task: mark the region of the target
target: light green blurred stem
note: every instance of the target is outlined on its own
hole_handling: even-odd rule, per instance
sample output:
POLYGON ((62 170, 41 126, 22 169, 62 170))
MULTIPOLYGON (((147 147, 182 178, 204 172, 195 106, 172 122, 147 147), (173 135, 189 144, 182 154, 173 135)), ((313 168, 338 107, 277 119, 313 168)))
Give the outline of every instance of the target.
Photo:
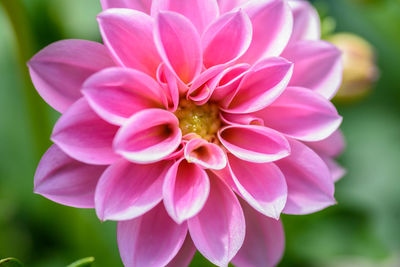
MULTIPOLYGON (((25 8, 21 1, 22 0, 0 0, 0 3, 8 17, 14 32, 16 41, 18 56, 18 63, 23 79, 23 94, 25 98, 22 102, 26 105, 26 107, 29 124, 26 129, 30 131, 32 137, 34 153, 36 158, 39 158, 41 155, 49 145, 50 123, 49 114, 44 103, 41 99, 32 85, 26 63, 30 59, 34 52, 34 40, 32 31, 27 17, 25 8)), ((8 90, 14 90, 14 88, 8 88, 8 90)))

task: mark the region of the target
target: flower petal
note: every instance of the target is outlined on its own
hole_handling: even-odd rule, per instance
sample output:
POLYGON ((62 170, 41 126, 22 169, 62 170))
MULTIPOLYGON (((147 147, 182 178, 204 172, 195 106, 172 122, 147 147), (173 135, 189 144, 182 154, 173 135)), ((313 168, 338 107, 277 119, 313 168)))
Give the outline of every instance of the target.
POLYGON ((320 154, 324 154, 329 156, 332 157, 336 157, 340 155, 344 149, 346 145, 345 143, 345 139, 341 131, 340 130, 336 130, 335 132, 330 135, 330 136, 323 140, 315 142, 306 142, 307 146, 308 146, 320 154))
POLYGON ((65 205, 80 208, 94 208, 94 196, 97 183, 106 166, 92 165, 85 164, 75 160, 68 156, 60 149, 56 145, 52 145, 43 156, 36 171, 34 181, 34 189, 35 193, 39 194, 55 202, 65 205))
POLYGON ((284 176, 278 167, 272 163, 252 163, 241 160, 230 154, 228 154, 229 163, 232 179, 241 196, 256 210, 267 216, 279 220, 280 214, 285 206, 287 195, 287 187, 284 176))
POLYGON ((123 262, 126 267, 155 267, 164 266, 172 260, 181 248, 187 234, 187 224, 178 225, 167 214, 162 203, 142 216, 129 221, 119 221, 117 232, 119 251, 123 262))
POLYGON ((96 210, 97 216, 102 220, 126 220, 135 218, 142 215, 150 210, 158 204, 162 199, 162 188, 163 180, 169 167, 172 165, 170 161, 164 161, 152 164, 137 164, 121 159, 109 167, 102 176, 97 186, 95 198, 96 210))
POLYGON ((222 14, 226 12, 228 12, 246 2, 250 0, 217 0, 219 7, 221 15, 222 14))
POLYGON ((121 68, 109 68, 93 75, 86 81, 83 87, 83 93, 91 106, 101 117, 111 123, 118 125, 122 125, 135 113, 144 109, 153 108, 163 108, 163 104, 167 101, 164 95, 163 90, 151 77, 139 71, 133 69, 121 68))
POLYGON ((275 161, 285 157, 289 155, 290 149, 288 142, 283 135, 273 130, 266 127, 255 125, 248 126, 246 125, 233 125, 222 128, 218 134, 220 142, 223 144, 226 149, 240 159, 256 163, 261 163, 275 161))
POLYGON ((178 161, 171 167, 166 175, 163 186, 164 204, 169 215, 179 224, 188 219, 196 215, 203 207, 209 194, 210 186, 209 180, 206 172, 195 164, 188 163, 184 158, 178 161))
POLYGON ((242 210, 238 200, 227 184, 214 174, 209 172, 211 188, 209 197, 205 205, 198 215, 188 220, 189 231, 193 241, 199 251, 210 261, 214 264, 220 266, 227 266, 230 261, 236 254, 242 245, 244 239, 245 229, 245 222, 242 210))
POLYGON ((292 77, 289 85, 308 88, 319 93, 329 100, 333 97, 340 86, 342 78, 342 70, 343 70, 340 51, 333 45, 324 41, 300 41, 290 46, 283 52, 282 56, 294 63, 294 68, 292 77))
POLYGON ((147 109, 137 113, 130 118, 127 122, 118 132, 114 141, 114 147, 116 152, 130 161, 138 163, 150 163, 158 161, 175 151, 180 144, 182 136, 181 130, 179 128, 179 122, 173 113, 159 109, 147 109))
POLYGON ((261 118, 265 125, 291 137, 304 141, 316 141, 324 139, 331 135, 339 126, 343 118, 339 116, 334 105, 323 97, 316 93, 304 88, 292 87, 288 87, 279 98, 266 108, 255 113, 254 116, 261 118))
POLYGON ((281 58, 270 58, 260 62, 252 67, 244 76, 232 100, 228 103, 224 103, 227 112, 232 113, 250 113, 264 108, 273 102, 283 91, 289 82, 293 68, 293 64, 281 58))
POLYGON ((179 92, 178 83, 174 74, 170 69, 166 68, 164 63, 161 63, 157 71, 157 80, 158 82, 162 87, 167 98, 168 104, 167 103, 168 109, 169 111, 174 112, 177 110, 179 103, 179 92))
POLYGON ((233 258, 232 263, 237 266, 246 267, 272 267, 277 265, 283 256, 285 239, 282 223, 280 220, 275 220, 268 217, 264 216, 242 201, 241 202, 246 220, 246 236, 243 245, 235 257, 233 258))
POLYGON ((51 139, 56 144, 66 153, 70 156, 80 161, 90 164, 104 165, 111 164, 120 157, 116 154, 115 154, 112 148, 112 141, 118 129, 119 128, 104 121, 92 110, 87 102, 84 98, 81 98, 68 109, 60 118, 54 127, 51 139))
POLYGON ((217 18, 219 12, 217 2, 214 0, 184 0, 186 1, 178 0, 153 0, 152 8, 151 12, 155 17, 159 11, 171 11, 179 13, 183 15, 190 20, 197 29, 200 35, 204 30, 213 20, 217 18))
POLYGON ((225 63, 232 62, 244 54, 250 45, 252 38, 252 29, 251 22, 247 15, 243 11, 239 10, 239 11, 225 14, 220 17, 213 23, 209 26, 202 37, 202 41, 204 64, 206 68, 225 63))
POLYGON ((122 66, 137 69, 155 78, 157 68, 161 60, 157 52, 153 39, 153 29, 154 27, 153 18, 139 11, 127 9, 109 9, 98 15, 98 21, 103 39, 106 46, 107 46, 116 62, 117 62, 122 66))
POLYGON ((100 0, 103 10, 104 10, 112 8, 125 8, 134 9, 145 13, 150 14, 150 10, 152 2, 152 0, 100 0))
POLYGON ((329 169, 321 158, 313 151, 305 145, 300 142, 290 139, 291 155, 281 160, 276 163, 285 176, 288 188, 288 196, 286 205, 283 212, 289 214, 307 214, 315 212, 325 208, 328 206, 335 204, 334 193, 334 184, 329 169))
POLYGON ((288 2, 291 8, 293 15, 293 29, 291 37, 289 43, 293 43, 297 41, 306 40, 319 40, 321 33, 320 20, 319 16, 317 12, 311 4, 307 1, 291 0, 288 2))
POLYGON ((224 151, 217 145, 206 141, 203 139, 198 138, 190 140, 186 145, 185 148, 185 157, 187 161, 197 164, 207 169, 215 169, 217 170, 225 168, 227 161, 226 155, 224 151))
POLYGON ((154 35, 155 43, 159 53, 167 67, 174 71, 183 83, 189 83, 200 73, 202 66, 202 57, 200 43, 200 37, 192 23, 185 16, 172 12, 164 11, 158 13, 156 20, 156 29, 154 35))
POLYGON ((166 267, 185 267, 189 266, 189 265, 192 260, 194 256, 196 251, 196 247, 194 245, 192 240, 191 239, 189 234, 187 234, 186 238, 180 250, 176 256, 170 261, 166 267))
POLYGON ((29 68, 32 81, 36 89, 42 98, 51 106, 58 111, 62 113, 77 100, 82 96, 80 91, 83 83, 86 79, 94 73, 104 68, 109 67, 114 65, 106 49, 102 44, 94 42, 81 40, 64 40, 51 44, 36 54, 28 63, 29 68))
POLYGON ((342 177, 346 175, 347 172, 345 168, 344 168, 340 165, 332 158, 328 156, 320 154, 319 155, 321 158, 325 163, 329 169, 330 170, 333 181, 335 182, 339 181, 342 177))
POLYGON ((285 0, 258 0, 254 1, 249 1, 241 7, 248 15, 251 20, 253 29, 253 36, 251 46, 240 60, 242 62, 246 62, 251 64, 263 58, 275 56, 279 56, 284 49, 290 38, 293 25, 293 17, 289 6, 285 0))

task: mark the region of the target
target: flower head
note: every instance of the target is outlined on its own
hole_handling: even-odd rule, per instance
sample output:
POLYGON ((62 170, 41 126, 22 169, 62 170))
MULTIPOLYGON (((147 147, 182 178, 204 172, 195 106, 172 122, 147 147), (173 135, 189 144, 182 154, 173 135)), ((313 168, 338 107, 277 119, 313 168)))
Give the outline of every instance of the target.
POLYGON ((146 0, 102 0, 104 11, 97 17, 104 44, 78 40, 60 41, 41 50, 29 63, 32 79, 39 93, 50 105, 63 114, 56 124, 52 136, 54 144, 42 158, 35 176, 35 192, 59 203, 80 208, 95 208, 100 220, 118 220, 118 242, 122 259, 126 266, 186 266, 197 249, 214 264, 224 267, 231 261, 238 266, 271 266, 277 264, 283 252, 284 238, 279 214, 306 214, 320 210, 334 203, 334 180, 339 178, 340 167, 331 159, 341 151, 342 138, 337 130, 342 120, 329 100, 339 87, 341 75, 340 53, 333 45, 319 40, 319 21, 316 13, 307 2, 279 0, 245 1, 219 0, 146 0))

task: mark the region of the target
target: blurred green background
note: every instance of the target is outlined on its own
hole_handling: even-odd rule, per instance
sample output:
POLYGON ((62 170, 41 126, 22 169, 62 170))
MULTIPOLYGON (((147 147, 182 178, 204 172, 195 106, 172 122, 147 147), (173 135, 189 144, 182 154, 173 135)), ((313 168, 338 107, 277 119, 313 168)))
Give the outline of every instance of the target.
MULTIPOLYGON (((28 266, 49 267, 64 266, 82 257, 92 256, 96 258, 95 266, 122 266, 118 252, 115 234, 115 222, 100 223, 93 210, 80 210, 59 205, 32 193, 34 172, 40 157, 50 144, 49 138, 52 126, 59 115, 44 103, 35 92, 27 75, 26 61, 35 53, 46 45, 57 40, 71 38, 101 41, 95 17, 101 10, 98 0, 0 0, 0 130, 0 258, 12 256, 18 258, 28 266)), ((328 16, 336 20, 336 31, 354 32, 367 39, 376 49, 381 77, 371 94, 362 101, 337 106, 344 119, 342 127, 347 140, 347 148, 340 160, 349 173, 337 183, 336 196, 338 204, 314 215, 300 216, 282 216, 286 234, 286 250, 281 266, 400 266, 400 0, 317 0, 313 2, 323 17, 328 16)), ((212 266, 197 254, 191 266, 212 266)))

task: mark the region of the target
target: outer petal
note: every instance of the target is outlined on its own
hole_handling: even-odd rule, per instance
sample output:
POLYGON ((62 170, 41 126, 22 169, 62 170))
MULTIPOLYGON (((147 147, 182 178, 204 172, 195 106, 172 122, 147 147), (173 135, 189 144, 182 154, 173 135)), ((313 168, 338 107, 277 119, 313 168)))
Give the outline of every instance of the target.
POLYGON ((242 210, 236 197, 229 187, 218 177, 214 173, 209 173, 211 185, 211 189, 209 197, 205 205, 199 214, 193 218, 188 220, 189 231, 193 241, 199 251, 210 261, 214 264, 220 266, 227 266, 229 262, 236 254, 242 245, 244 239, 245 229, 245 222, 242 210))
POLYGON ((130 161, 140 163, 149 163, 159 161, 173 152, 174 152, 181 142, 182 134, 179 128, 179 121, 173 114, 167 111, 159 109, 148 109, 137 113, 130 118, 127 122, 118 132, 114 141, 114 147, 117 153, 120 154, 130 161))
POLYGON ((250 113, 264 108, 270 104, 283 92, 290 80, 293 68, 293 64, 281 58, 270 58, 260 62, 254 66, 244 76, 232 100, 228 103, 224 103, 227 112, 232 113, 250 113))
POLYGON ((115 154, 112 148, 112 141, 118 129, 118 127, 111 125, 104 121, 94 113, 85 99, 83 98, 72 105, 60 118, 54 127, 51 139, 56 144, 66 153, 70 156, 80 161, 91 164, 105 165, 111 164, 120 157, 116 154, 115 154))
POLYGON ((133 69, 119 68, 109 68, 93 75, 86 81, 83 87, 83 93, 91 106, 101 117, 109 122, 117 125, 121 125, 127 121, 130 116, 139 111, 150 108, 162 108, 167 101, 164 95, 163 90, 158 83, 149 76, 139 71, 133 69))
POLYGON ((334 105, 323 97, 316 93, 304 88, 288 87, 279 98, 266 108, 255 113, 254 116, 261 118, 265 125, 291 137, 305 141, 317 141, 328 137, 337 129, 342 121, 342 118, 338 114, 334 105))
POLYGON ((331 99, 336 93, 341 83, 342 75, 342 68, 341 53, 336 47, 329 43, 324 41, 301 41, 292 45, 285 50, 282 56, 294 63, 293 75, 290 81, 290 85, 308 88, 321 94, 326 98, 331 99))
POLYGON ((290 42, 291 43, 302 40, 319 40, 321 35, 320 20, 318 13, 308 1, 298 0, 290 0, 289 4, 292 10, 293 16, 293 29, 291 37, 290 42))
POLYGON ((118 230, 117 234, 120 253, 123 262, 126 267, 155 267, 164 266, 170 262, 179 251, 185 239, 187 232, 187 224, 178 225, 170 218, 161 204, 160 204, 144 215, 138 218, 128 221, 122 221, 118 223, 118 230))
POLYGON ((178 253, 174 258, 166 267, 188 267, 196 251, 196 248, 193 243, 191 239, 189 233, 186 237, 185 241, 182 246, 182 247, 178 253))
POLYGON ((196 215, 203 207, 209 194, 210 186, 209 180, 206 172, 195 164, 188 163, 185 159, 181 159, 174 164, 169 170, 165 178, 163 189, 164 203, 167 211, 172 218, 179 224, 188 219, 196 215))
POLYGON ((340 155, 346 146, 344 137, 341 131, 337 130, 328 137, 326 139, 316 142, 306 142, 307 146, 308 146, 314 150, 321 154, 324 154, 331 157, 336 157, 340 155))
POLYGON ((334 182, 335 182, 339 181, 342 177, 346 175, 347 172, 345 168, 344 168, 340 165, 332 158, 328 156, 320 154, 319 155, 324 162, 325 162, 331 173, 332 178, 334 182))
POLYGON ((295 140, 290 140, 291 150, 291 155, 288 157, 281 160, 276 163, 285 176, 288 187, 288 196, 287 203, 283 212, 289 214, 306 214, 315 212, 320 210, 335 203, 334 194, 334 184, 329 169, 321 158, 313 151, 305 145, 295 140))
POLYGON ((240 11, 228 13, 222 16, 209 26, 202 37, 202 41, 204 64, 206 68, 216 65, 231 62, 243 55, 249 47, 252 40, 252 27, 251 22, 247 15, 243 11, 239 10, 240 11))
POLYGON ((128 220, 142 215, 157 205, 162 199, 162 186, 165 175, 168 169, 172 164, 168 161, 163 161, 152 164, 135 164, 122 159, 109 167, 102 176, 96 189, 95 201, 96 207, 96 213, 101 220, 128 220))
POLYGON ((156 29, 154 35, 155 43, 159 53, 167 67, 173 70, 183 83, 189 83, 200 73, 202 66, 202 58, 199 35, 191 22, 185 16, 172 12, 161 12, 157 14, 156 23, 156 29))
POLYGON ((292 32, 293 22, 292 14, 289 6, 285 0, 254 0, 248 2, 242 6, 243 10, 247 13, 251 20, 253 27, 253 37, 250 47, 240 61, 252 64, 262 58, 274 56, 279 56, 284 49, 290 38, 292 32))
POLYGON ((52 44, 48 46, 35 55, 28 63, 29 68, 32 81, 42 98, 55 109, 61 113, 67 110, 70 105, 81 97, 80 89, 84 81, 92 74, 104 68, 109 67, 114 65, 104 46, 95 42, 80 40, 64 40, 52 44))
POLYGON ((281 211, 282 211, 285 205, 287 196, 287 187, 284 176, 278 167, 272 163, 254 163, 243 161, 230 154, 228 154, 229 163, 232 179, 241 196, 255 209, 267 216, 275 219, 279 219, 281 211))
POLYGON ((279 133, 266 127, 254 125, 249 126, 245 125, 233 125, 222 128, 218 134, 220 142, 223 144, 226 149, 240 159, 256 163, 261 163, 275 161, 285 157, 289 155, 290 149, 288 141, 279 133))
POLYGON ((118 8, 126 8, 133 9, 149 14, 152 2, 152 0, 100 0, 103 9, 118 8))
POLYGON ((126 9, 109 9, 98 15, 98 20, 101 32, 104 42, 110 51, 116 62, 125 67, 133 68, 155 77, 157 68, 161 60, 157 52, 153 39, 153 30, 154 26, 153 19, 149 16, 139 11, 126 9))
POLYGON ((219 12, 217 2, 214 0, 184 0, 186 1, 178 0, 153 0, 152 13, 155 17, 159 11, 173 11, 179 13, 183 15, 190 20, 197 29, 200 35, 206 27, 215 19, 217 18, 219 12))
POLYGON ((226 155, 224 151, 217 145, 212 143, 209 143, 203 139, 197 138, 191 140, 186 144, 185 149, 185 157, 187 161, 197 164, 207 169, 215 169, 217 170, 225 168, 227 161, 226 155))
POLYGON ((284 249, 284 241, 285 243, 283 227, 281 221, 269 218, 259 213, 242 201, 242 206, 246 220, 246 236, 243 245, 235 257, 231 262, 237 266, 244 267, 272 267, 278 264, 283 255, 284 249))
POLYGON ((35 174, 34 185, 34 189, 35 193, 39 194, 55 202, 65 205, 80 208, 94 208, 94 196, 96 185, 106 166, 88 165, 75 160, 71 158, 67 155, 55 145, 52 145, 44 155, 41 160, 35 174))

